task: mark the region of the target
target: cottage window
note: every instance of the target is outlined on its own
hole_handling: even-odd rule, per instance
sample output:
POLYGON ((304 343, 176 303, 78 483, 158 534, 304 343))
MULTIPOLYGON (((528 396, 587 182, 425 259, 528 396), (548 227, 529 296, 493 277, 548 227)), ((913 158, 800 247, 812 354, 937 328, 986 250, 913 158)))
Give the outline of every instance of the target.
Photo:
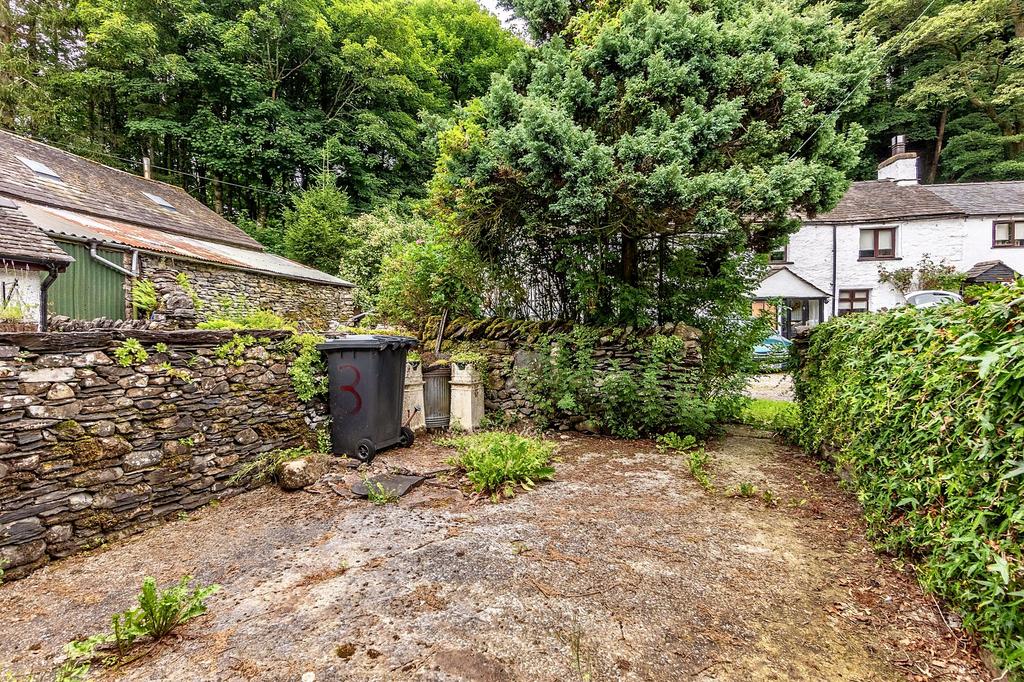
POLYGON ((844 315, 859 312, 867 312, 869 309, 869 298, 870 290, 866 289, 848 289, 844 290, 840 290, 838 300, 838 311, 839 315, 844 315))
POLYGON ((860 234, 859 259, 888 259, 895 258, 895 228, 877 228, 873 229, 861 229, 860 234))
POLYGON ((1024 246, 1024 221, 1002 221, 994 223, 993 230, 993 247, 1020 247, 1024 246))
POLYGON ((776 264, 783 264, 789 262, 788 257, 788 246, 784 246, 769 253, 769 263, 776 264))

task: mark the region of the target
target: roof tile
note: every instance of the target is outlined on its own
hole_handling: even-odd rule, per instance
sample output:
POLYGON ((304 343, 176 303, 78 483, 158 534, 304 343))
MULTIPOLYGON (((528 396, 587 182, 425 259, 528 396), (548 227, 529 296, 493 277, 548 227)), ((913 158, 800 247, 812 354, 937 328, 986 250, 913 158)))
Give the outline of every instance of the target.
POLYGON ((963 210, 931 192, 921 185, 901 185, 891 180, 854 182, 835 208, 829 212, 804 221, 810 223, 835 223, 874 222, 926 216, 965 215, 963 210))

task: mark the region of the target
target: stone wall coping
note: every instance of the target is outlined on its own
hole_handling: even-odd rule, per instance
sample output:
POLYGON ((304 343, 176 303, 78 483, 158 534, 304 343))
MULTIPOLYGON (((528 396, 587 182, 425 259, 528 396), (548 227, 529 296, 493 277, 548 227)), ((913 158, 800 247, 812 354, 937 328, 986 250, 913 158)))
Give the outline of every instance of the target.
MULTIPOLYGON (((593 330, 603 337, 619 339, 635 336, 645 336, 658 334, 673 335, 690 340, 698 340, 702 334, 698 329, 682 323, 668 323, 643 327, 631 327, 591 326, 569 321, 549 320, 528 320, 501 318, 454 318, 447 323, 444 335, 445 341, 464 340, 508 340, 561 332, 568 332, 578 327, 593 330)), ((421 332, 421 337, 425 340, 435 339, 440 321, 439 317, 431 316, 426 319, 421 332)))
POLYGON ((230 340, 237 334, 246 334, 261 338, 268 338, 272 340, 283 340, 292 336, 292 332, 284 330, 145 330, 118 329, 78 332, 20 332, 0 333, 0 345, 10 345, 29 350, 57 351, 92 348, 131 338, 148 343, 164 343, 170 345, 191 345, 196 346, 219 345, 230 340))

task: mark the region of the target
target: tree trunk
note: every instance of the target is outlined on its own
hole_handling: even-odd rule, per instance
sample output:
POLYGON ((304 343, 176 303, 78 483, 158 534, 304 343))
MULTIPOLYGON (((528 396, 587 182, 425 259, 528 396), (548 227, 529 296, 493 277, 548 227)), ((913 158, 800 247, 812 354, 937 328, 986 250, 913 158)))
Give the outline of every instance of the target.
POLYGON ((942 151, 944 138, 944 133, 948 115, 948 109, 943 109, 937 128, 937 135, 932 164, 927 179, 927 184, 934 184, 936 180, 940 161, 940 156, 942 151))
POLYGON ((623 281, 630 285, 635 285, 638 281, 638 241, 636 238, 623 233, 622 238, 621 276, 623 281))

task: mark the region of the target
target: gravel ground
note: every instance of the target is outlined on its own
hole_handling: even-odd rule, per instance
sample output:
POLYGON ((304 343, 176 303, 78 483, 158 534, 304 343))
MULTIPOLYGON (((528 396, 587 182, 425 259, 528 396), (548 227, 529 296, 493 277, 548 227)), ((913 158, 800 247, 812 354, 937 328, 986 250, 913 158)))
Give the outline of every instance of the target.
POLYGON ((784 401, 794 401, 792 376, 787 373, 771 373, 773 374, 758 375, 751 378, 747 385, 745 393, 748 397, 784 401))
MULTIPOLYGON (((93 552, 50 565, 25 579, 0 586, 0 668, 22 674, 48 671, 59 663, 64 642, 109 628, 109 614, 130 606, 144 575, 153 575, 164 585, 187 573, 223 589, 209 600, 209 612, 121 668, 94 671, 98 680, 308 680, 560 680, 990 680, 970 642, 891 559, 875 554, 864 539, 858 508, 811 460, 752 431, 738 429, 709 448, 714 491, 703 491, 690 476, 686 457, 658 452, 652 443, 573 436, 560 439, 558 479, 500 504, 466 498, 452 480, 425 483, 395 504, 380 507, 339 495, 326 483, 312 493, 261 489, 93 552), (743 481, 757 486, 759 496, 741 497, 735 492, 743 481)), ((380 456, 376 468, 391 466, 424 472, 441 468, 447 451, 430 442, 380 456)))

